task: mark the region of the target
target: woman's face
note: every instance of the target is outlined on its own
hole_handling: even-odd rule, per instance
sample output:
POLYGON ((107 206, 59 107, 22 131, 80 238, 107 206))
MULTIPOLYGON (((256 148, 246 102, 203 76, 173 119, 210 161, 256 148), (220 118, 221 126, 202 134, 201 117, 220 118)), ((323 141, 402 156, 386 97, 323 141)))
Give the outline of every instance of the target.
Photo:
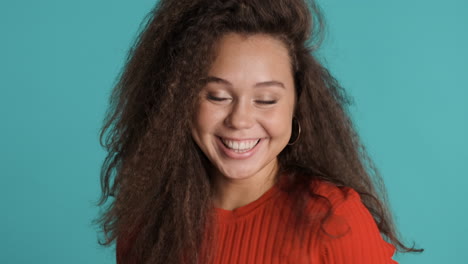
POLYGON ((192 131, 193 138, 220 175, 232 179, 244 179, 261 175, 267 175, 277 164, 277 156, 286 147, 291 135, 291 128, 295 98, 294 83, 288 52, 282 42, 267 35, 254 35, 246 37, 231 32, 220 39, 217 56, 209 71, 206 84, 201 90, 199 99, 198 110, 195 115, 192 131))

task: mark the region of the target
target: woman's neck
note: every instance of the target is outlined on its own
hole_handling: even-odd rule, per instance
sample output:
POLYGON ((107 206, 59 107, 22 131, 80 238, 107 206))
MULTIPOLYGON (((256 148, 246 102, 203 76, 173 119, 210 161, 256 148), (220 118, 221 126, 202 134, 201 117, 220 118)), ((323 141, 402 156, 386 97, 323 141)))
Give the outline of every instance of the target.
POLYGON ((242 179, 236 179, 228 178, 218 173, 215 177, 215 184, 214 186, 215 190, 213 200, 215 208, 221 208, 227 210, 233 210, 248 204, 258 199, 275 184, 276 179, 276 175, 278 172, 278 164, 276 160, 269 164, 256 174, 242 179))

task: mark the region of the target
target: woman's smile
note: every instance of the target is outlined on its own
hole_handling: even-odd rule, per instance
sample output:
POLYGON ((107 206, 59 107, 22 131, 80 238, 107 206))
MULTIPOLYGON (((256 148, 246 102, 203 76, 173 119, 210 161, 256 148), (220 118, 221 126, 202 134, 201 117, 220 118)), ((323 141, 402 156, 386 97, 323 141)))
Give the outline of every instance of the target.
POLYGON ((257 139, 235 140, 217 137, 218 146, 223 153, 228 157, 234 159, 245 159, 249 158, 255 154, 256 150, 260 147, 262 139, 257 139))

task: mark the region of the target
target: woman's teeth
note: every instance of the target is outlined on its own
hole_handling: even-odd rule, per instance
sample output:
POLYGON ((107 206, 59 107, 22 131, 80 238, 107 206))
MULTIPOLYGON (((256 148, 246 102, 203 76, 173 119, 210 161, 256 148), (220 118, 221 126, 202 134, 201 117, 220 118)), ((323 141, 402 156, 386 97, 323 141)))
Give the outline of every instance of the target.
POLYGON ((222 141, 226 147, 235 151, 236 152, 244 152, 248 151, 254 147, 260 140, 261 139, 253 140, 237 141, 233 141, 221 138, 222 141))

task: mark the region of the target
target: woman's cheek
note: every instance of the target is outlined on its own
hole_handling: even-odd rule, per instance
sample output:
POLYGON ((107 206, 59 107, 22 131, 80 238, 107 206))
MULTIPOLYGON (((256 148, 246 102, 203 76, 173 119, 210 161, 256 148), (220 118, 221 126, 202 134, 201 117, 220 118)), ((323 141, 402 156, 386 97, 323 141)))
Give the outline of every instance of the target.
POLYGON ((224 115, 225 110, 220 107, 216 105, 214 105, 208 102, 203 102, 200 106, 197 117, 197 121, 201 127, 203 131, 208 131, 214 129, 215 126, 218 125, 218 122, 222 122, 222 120, 225 114, 224 115))
POLYGON ((291 130, 292 118, 290 113, 286 112, 280 112, 280 113, 264 115, 262 118, 262 125, 265 129, 271 138, 272 137, 287 137, 291 134, 291 130))

